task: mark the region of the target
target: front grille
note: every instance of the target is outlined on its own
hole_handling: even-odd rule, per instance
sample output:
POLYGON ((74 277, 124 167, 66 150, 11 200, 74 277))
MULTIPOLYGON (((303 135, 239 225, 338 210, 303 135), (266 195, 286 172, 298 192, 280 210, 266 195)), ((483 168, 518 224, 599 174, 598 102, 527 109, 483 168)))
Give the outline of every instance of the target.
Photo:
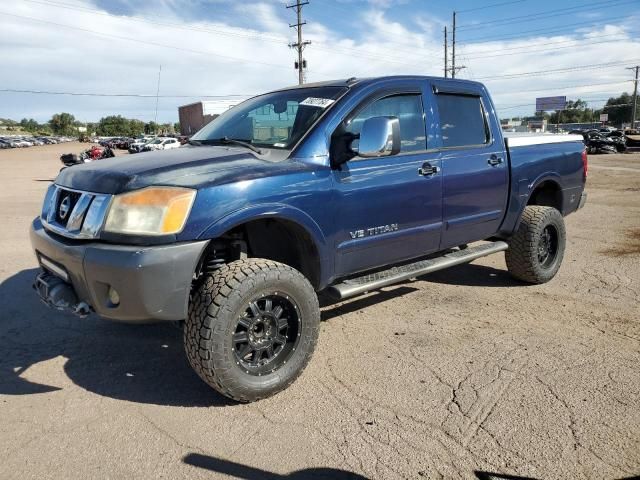
POLYGON ((60 225, 66 227, 69 221, 71 214, 82 194, 80 192, 72 191, 64 189, 60 189, 58 195, 55 207, 55 221, 60 225), (64 208, 62 208, 64 201, 65 203, 64 208), (64 211, 64 217, 62 216, 64 211))
POLYGON ((46 229, 69 238, 86 239, 93 239, 98 238, 111 200, 111 195, 100 194, 89 192, 84 192, 61 187, 54 184, 50 186, 45 197, 41 218, 43 224, 46 229))

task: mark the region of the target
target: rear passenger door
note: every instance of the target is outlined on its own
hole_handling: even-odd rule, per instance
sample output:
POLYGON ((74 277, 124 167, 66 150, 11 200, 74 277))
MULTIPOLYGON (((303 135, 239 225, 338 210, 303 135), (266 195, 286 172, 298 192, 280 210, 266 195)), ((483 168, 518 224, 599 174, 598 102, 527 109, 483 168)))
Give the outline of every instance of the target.
POLYGON ((495 138, 493 133, 500 127, 495 124, 495 115, 489 115, 486 105, 491 106, 489 101, 484 99, 482 92, 457 92, 453 90, 435 90, 435 102, 439 114, 442 170, 443 174, 443 220, 444 224, 440 249, 446 248, 488 238, 497 232, 504 216, 507 202, 509 175, 505 148, 499 137, 495 138))

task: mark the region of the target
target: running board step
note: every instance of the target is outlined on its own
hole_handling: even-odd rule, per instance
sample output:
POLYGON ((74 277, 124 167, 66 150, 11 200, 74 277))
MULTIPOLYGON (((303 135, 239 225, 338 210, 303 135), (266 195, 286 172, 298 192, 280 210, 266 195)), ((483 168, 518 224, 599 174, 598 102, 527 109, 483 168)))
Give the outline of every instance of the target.
POLYGON ((355 278, 350 279, 328 287, 329 293, 341 300, 361 294, 429 273, 473 261, 479 258, 503 251, 508 250, 508 243, 501 241, 487 243, 461 250, 454 251, 435 258, 428 259, 355 278))

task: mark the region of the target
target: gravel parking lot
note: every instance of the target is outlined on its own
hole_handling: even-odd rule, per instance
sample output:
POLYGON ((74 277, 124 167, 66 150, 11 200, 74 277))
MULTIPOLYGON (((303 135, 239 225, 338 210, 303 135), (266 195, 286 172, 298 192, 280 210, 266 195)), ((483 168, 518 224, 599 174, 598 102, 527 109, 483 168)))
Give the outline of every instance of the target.
POLYGON ((59 154, 87 149, 87 144, 71 143, 0 151, 0 165, 4 180, 0 195, 0 419, 0 478, 238 478, 247 479, 278 478, 494 478, 488 473, 539 478, 628 478, 640 472, 640 154, 590 156, 587 207, 567 218, 568 242, 564 263, 556 279, 543 286, 526 286, 508 277, 502 254, 324 308, 319 346, 309 367, 293 387, 270 399, 248 405, 231 404, 200 381, 183 356, 181 332, 171 325, 130 326, 107 322, 93 316, 83 320, 54 312, 40 304, 31 288, 37 265, 28 240, 28 225, 39 212, 44 191, 60 168, 59 154))

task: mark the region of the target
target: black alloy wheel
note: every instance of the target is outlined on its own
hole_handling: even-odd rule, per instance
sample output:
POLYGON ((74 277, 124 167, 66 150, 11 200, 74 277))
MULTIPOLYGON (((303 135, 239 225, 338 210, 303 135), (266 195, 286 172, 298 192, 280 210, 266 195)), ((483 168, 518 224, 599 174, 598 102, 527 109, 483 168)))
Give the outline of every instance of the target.
POLYGON ((558 250, 558 233, 556 228, 550 224, 545 227, 539 239, 537 248, 538 260, 543 268, 548 268, 555 261, 558 250))
POLYGON ((266 373, 274 372, 285 364, 295 350, 299 341, 301 320, 298 307, 293 300, 286 295, 278 292, 274 292, 269 295, 262 296, 250 302, 242 315, 238 320, 235 332, 232 338, 232 346, 237 362, 247 373, 259 376, 266 373))

